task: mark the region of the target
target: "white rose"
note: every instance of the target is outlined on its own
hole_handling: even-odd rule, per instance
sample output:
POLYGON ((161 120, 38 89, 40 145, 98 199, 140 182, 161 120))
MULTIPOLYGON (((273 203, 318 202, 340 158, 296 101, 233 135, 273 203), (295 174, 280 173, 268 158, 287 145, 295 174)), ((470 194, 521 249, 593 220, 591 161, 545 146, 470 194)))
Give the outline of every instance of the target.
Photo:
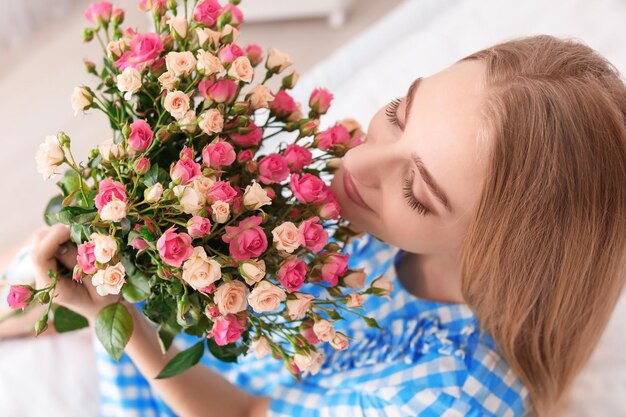
POLYGON ((251 82, 254 74, 253 68, 249 60, 246 56, 240 56, 235 59, 231 64, 227 74, 239 80, 249 83, 251 82))
POLYGON ((280 308, 281 302, 286 299, 286 293, 279 287, 267 281, 260 281, 253 290, 248 297, 248 302, 255 312, 260 313, 274 311, 280 308))
POLYGON ((178 82, 179 81, 177 76, 173 72, 168 70, 169 71, 166 71, 158 77, 158 81, 159 81, 163 88, 169 91, 173 90, 177 86, 178 82))
POLYGON ((227 202, 219 200, 212 204, 211 207, 213 212, 212 216, 213 220, 217 223, 224 223, 228 220, 230 213, 230 208, 227 202))
POLYGON ((112 139, 107 139, 101 143, 98 147, 100 153, 102 157, 105 161, 116 160, 120 159, 124 154, 124 148, 122 143, 114 144, 112 139))
POLYGON ((194 248, 191 257, 183 263, 183 280, 187 282, 190 286, 197 290, 207 287, 221 278, 221 266, 215 259, 209 259, 203 247, 199 246, 194 248))
POLYGON ((163 191, 163 187, 161 183, 156 183, 144 191, 144 198, 147 202, 152 203, 159 201, 162 195, 163 191))
POLYGON ((245 207, 249 210, 257 210, 262 206, 271 204, 271 200, 268 196, 267 192, 256 182, 251 185, 248 185, 245 190, 243 196, 243 203, 245 207))
POLYGON ((324 361, 324 356, 322 352, 313 351, 305 355, 305 354, 296 353, 294 356, 294 362, 298 367, 301 371, 310 373, 314 375, 318 373, 324 361))
POLYGON ((271 348, 269 342, 265 336, 261 336, 257 339, 253 340, 250 346, 250 349, 255 352, 257 359, 259 359, 271 353, 271 348))
POLYGON ((125 92, 124 97, 126 100, 130 100, 133 94, 140 90, 141 86, 141 76, 140 72, 136 69, 131 67, 126 67, 121 74, 117 75, 117 87, 121 92, 125 92))
POLYGON ((90 107, 93 101, 93 97, 89 90, 83 87, 75 87, 72 94, 71 99, 71 104, 76 116, 79 112, 84 110, 90 107))
POLYGON ((178 123, 180 129, 185 131, 189 133, 195 133, 197 126, 196 120, 197 120, 195 112, 192 110, 190 110, 185 113, 184 117, 179 120, 178 123))
POLYGON ((176 90, 168 93, 165 98, 164 103, 164 107, 176 120, 183 118, 189 109, 190 104, 190 100, 188 95, 181 91, 176 90))
POLYGON ((206 75, 210 75, 224 70, 224 68, 218 57, 210 52, 203 50, 199 50, 197 53, 197 69, 201 74, 206 75))
POLYGON ((224 120, 222 113, 216 109, 210 109, 201 114, 198 125, 202 131, 208 135, 221 132, 223 128, 224 120))
POLYGON ((124 201, 113 199, 102 208, 100 215, 101 219, 105 221, 118 222, 127 216, 126 209, 127 205, 124 201))
POLYGON ((102 296, 113 294, 118 294, 126 281, 125 278, 125 269, 121 263, 117 263, 115 266, 109 266, 104 270, 98 270, 92 277, 92 285, 96 287, 97 293, 102 296))
POLYGON ((221 314, 234 314, 244 310, 247 308, 247 300, 249 293, 248 287, 242 281, 232 280, 234 281, 227 282, 219 286, 214 293, 214 300, 221 314))
POLYGON ((249 100, 253 109, 268 108, 270 103, 274 100, 274 96, 268 87, 262 84, 258 84, 249 92, 249 100))
POLYGON ((266 63, 266 67, 269 69, 275 69, 277 74, 281 72, 293 63, 287 54, 275 48, 271 48, 268 53, 268 57, 266 63))
POLYGON ((118 247, 116 239, 111 236, 95 232, 90 235, 89 239, 95 244, 94 250, 94 254, 97 261, 102 264, 108 263, 113 257, 117 253, 118 247))
POLYGON ((191 214, 197 214, 202 208, 202 198, 200 194, 192 187, 183 185, 178 185, 173 188, 174 193, 179 199, 180 204, 184 213, 191 214))
POLYGON ((275 245, 276 249, 286 251, 287 253, 291 253, 299 247, 301 243, 299 234, 297 226, 291 222, 286 222, 276 227, 272 231, 273 241, 275 245))
POLYGON ((242 276, 247 284, 251 286, 260 281, 265 276, 266 272, 266 266, 264 260, 249 260, 241 263, 239 267, 239 271, 242 276))
POLYGON ((298 320, 303 318, 306 314, 310 307, 312 302, 315 298, 312 294, 299 293, 294 293, 297 298, 295 299, 286 300, 287 316, 292 320, 298 320))
POLYGON ((180 16, 173 16, 168 19, 166 23, 170 26, 170 31, 174 32, 183 39, 186 37, 187 33, 188 25, 187 21, 184 17, 180 16))
POLYGON ((65 157, 64 152, 60 144, 58 137, 53 135, 47 135, 44 142, 40 144, 36 153, 35 158, 37 165, 37 172, 43 175, 44 180, 50 179, 54 174, 58 173, 57 170, 58 166, 64 161, 65 157))
POLYGON ((173 72, 177 76, 183 75, 187 76, 192 73, 196 66, 196 60, 192 52, 188 51, 182 52, 171 52, 166 55, 166 66, 168 70, 173 72))

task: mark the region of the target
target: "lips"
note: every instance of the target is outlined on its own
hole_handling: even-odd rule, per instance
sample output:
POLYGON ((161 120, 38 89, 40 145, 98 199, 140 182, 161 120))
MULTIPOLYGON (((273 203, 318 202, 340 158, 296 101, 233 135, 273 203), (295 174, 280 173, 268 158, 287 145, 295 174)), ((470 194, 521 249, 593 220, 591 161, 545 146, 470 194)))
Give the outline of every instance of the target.
POLYGON ((368 210, 373 211, 371 207, 367 205, 367 204, 359 193, 357 188, 352 177, 348 171, 344 171, 343 180, 346 193, 350 199, 354 201, 358 205, 359 205, 368 210))

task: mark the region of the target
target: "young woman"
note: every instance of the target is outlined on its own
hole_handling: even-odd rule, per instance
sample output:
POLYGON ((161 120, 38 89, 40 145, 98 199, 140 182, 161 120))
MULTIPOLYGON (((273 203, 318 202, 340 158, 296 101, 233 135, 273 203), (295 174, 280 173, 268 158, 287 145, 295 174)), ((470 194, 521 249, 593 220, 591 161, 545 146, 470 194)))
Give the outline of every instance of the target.
MULTIPOLYGON (((369 281, 384 273, 394 285, 389 298, 370 297, 365 306, 385 330, 369 329, 347 316, 342 328, 355 342, 344 352, 325 351, 327 359, 321 371, 297 384, 277 360, 249 355, 238 364, 223 364, 207 356, 202 364, 168 380, 153 379, 177 350, 163 357, 152 325, 134 307, 135 330, 119 365, 100 356, 105 407, 110 415, 154 415, 168 412, 185 416, 551 416, 594 349, 624 287, 626 236, 626 86, 614 66, 583 43, 541 35, 510 40, 470 55, 438 73, 415 80, 405 96, 382 108, 371 121, 365 143, 347 152, 331 184, 346 217, 367 233, 350 243, 351 267, 365 266, 369 281), (142 388, 139 379, 151 386, 142 388)), ((33 251, 40 286, 47 283, 47 269, 56 267, 56 258, 71 267, 75 261, 75 247, 66 243, 70 232, 62 225, 41 231, 33 251)), ((58 301, 92 319, 103 305, 118 301, 118 296, 99 297, 92 287, 65 280, 59 290, 58 301)))

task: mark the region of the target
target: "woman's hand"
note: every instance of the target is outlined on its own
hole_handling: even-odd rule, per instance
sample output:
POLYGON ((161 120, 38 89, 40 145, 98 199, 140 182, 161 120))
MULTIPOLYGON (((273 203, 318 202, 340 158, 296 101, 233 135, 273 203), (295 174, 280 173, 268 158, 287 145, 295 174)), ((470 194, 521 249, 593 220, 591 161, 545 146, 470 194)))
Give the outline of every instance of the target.
MULTIPOLYGON (((56 224, 38 231, 35 235, 34 244, 31 255, 36 271, 36 285, 38 289, 49 286, 53 281, 48 274, 49 268, 58 275, 59 271, 59 262, 71 271, 77 263, 77 247, 70 239, 70 230, 68 226, 61 224, 56 224)), ((101 309, 107 305, 117 302, 121 299, 121 294, 104 296, 98 295, 94 286, 87 280, 82 283, 74 281, 71 276, 59 276, 53 300, 57 304, 62 305, 84 316, 93 324, 96 316, 101 309)))

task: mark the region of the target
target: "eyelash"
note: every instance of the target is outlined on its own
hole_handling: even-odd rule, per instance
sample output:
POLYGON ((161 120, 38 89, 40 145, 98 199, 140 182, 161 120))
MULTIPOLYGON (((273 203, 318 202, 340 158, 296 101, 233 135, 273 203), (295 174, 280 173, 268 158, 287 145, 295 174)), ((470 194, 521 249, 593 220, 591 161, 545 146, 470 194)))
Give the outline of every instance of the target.
POLYGON ((403 194, 411 209, 415 210, 419 214, 424 216, 430 213, 430 210, 416 199, 414 195, 412 190, 413 186, 413 172, 409 179, 403 179, 403 194))
POLYGON ((400 125, 397 118, 397 109, 401 101, 401 98, 396 98, 390 102, 385 111, 387 117, 390 122, 394 125, 398 127, 400 127, 400 125))

